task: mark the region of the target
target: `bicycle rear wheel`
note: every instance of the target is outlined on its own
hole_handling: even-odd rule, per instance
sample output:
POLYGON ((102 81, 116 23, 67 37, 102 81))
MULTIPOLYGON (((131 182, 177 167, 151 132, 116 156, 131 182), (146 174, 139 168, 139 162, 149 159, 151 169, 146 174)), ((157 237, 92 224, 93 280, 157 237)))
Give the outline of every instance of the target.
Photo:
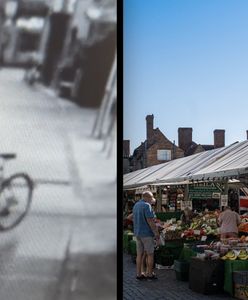
POLYGON ((29 210, 32 198, 33 186, 33 182, 27 174, 21 173, 17 173, 4 180, 1 185, 0 192, 0 231, 5 231, 11 229, 19 224, 23 219, 29 210))

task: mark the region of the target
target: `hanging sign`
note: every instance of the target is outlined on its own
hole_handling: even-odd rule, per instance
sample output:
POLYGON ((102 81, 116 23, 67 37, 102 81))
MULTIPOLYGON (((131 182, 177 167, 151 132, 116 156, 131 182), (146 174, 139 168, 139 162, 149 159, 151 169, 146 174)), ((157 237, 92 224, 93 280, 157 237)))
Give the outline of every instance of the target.
POLYGON ((220 193, 220 189, 215 186, 210 185, 208 186, 190 186, 189 189, 189 194, 188 194, 191 200, 192 199, 219 199, 220 193), (218 198, 217 197, 218 195, 218 198))
POLYGON ((162 194, 162 205, 164 205, 168 203, 168 195, 164 194, 162 194))
POLYGON ((152 193, 156 193, 157 191, 157 190, 156 186, 144 186, 140 187, 135 190, 135 194, 141 194, 145 191, 151 191, 152 193))
POLYGON ((190 200, 188 201, 181 201, 181 210, 183 210, 187 207, 191 209, 192 211, 192 201, 190 200))
POLYGON ((213 193, 212 194, 212 199, 220 199, 221 195, 220 191, 219 193, 215 192, 213 193))

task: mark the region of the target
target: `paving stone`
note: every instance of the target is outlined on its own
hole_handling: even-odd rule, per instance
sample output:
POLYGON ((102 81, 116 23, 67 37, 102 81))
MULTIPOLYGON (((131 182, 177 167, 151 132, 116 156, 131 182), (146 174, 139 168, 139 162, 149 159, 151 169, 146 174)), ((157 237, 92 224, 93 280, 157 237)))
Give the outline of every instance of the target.
POLYGON ((188 282, 181 281, 177 281, 174 270, 156 270, 158 280, 154 281, 143 281, 141 282, 136 280, 136 265, 132 261, 130 255, 123 253, 123 299, 128 300, 144 300, 142 299, 151 300, 185 300, 189 299, 194 300, 205 300, 209 299, 214 300, 222 300, 224 299, 229 300, 234 299, 229 295, 225 293, 210 295, 205 295, 198 293, 193 292, 188 286, 188 282))

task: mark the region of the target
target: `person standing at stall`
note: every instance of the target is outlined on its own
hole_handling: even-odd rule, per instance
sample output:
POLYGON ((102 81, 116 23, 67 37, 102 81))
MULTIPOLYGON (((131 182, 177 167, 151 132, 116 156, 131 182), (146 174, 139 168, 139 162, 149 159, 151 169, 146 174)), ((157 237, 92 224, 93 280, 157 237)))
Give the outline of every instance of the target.
POLYGON ((135 204, 133 208, 133 222, 134 234, 136 238, 136 249, 137 253, 136 262, 136 270, 137 272, 136 279, 149 279, 153 280, 158 278, 153 274, 154 256, 154 236, 158 245, 160 241, 158 229, 155 223, 154 213, 152 209, 151 204, 155 200, 151 191, 145 191, 142 195, 142 199, 135 204), (145 251, 147 255, 147 266, 148 272, 147 277, 141 274, 142 265, 143 261, 143 255, 145 251))
POLYGON ((218 220, 219 226, 220 224, 220 229, 221 239, 223 239, 233 237, 238 237, 238 226, 241 222, 241 220, 239 214, 234 211, 233 212, 229 206, 227 206, 222 213, 220 213, 218 220))
POLYGON ((183 210, 183 214, 182 212, 180 219, 182 222, 182 224, 185 224, 190 225, 190 224, 192 220, 195 215, 189 207, 187 207, 183 210))

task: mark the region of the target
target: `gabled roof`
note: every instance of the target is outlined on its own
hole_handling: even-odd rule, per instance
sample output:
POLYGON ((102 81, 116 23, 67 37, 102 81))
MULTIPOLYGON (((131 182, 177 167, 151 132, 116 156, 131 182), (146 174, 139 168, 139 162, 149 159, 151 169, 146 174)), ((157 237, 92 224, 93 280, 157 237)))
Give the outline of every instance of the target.
MULTIPOLYGON (((139 145, 139 146, 134 149, 133 154, 132 156, 136 156, 138 151, 144 152, 143 151, 147 150, 155 144, 156 142, 152 144, 149 145, 147 142, 147 138, 146 140, 139 145)), ((153 129, 154 132, 158 132, 162 135, 164 139, 168 141, 172 144, 173 144, 161 131, 159 128, 153 129)), ((175 145, 175 147, 179 148, 180 149, 179 147, 175 145)), ((194 142, 193 143, 196 145, 194 142)))
POLYGON ((144 141, 146 142, 142 142, 138 147, 134 149, 133 154, 132 156, 136 156, 138 153, 139 152, 143 152, 148 148, 147 145, 147 140, 144 141))
POLYGON ((239 143, 237 142, 225 147, 210 150, 202 152, 189 156, 177 159, 126 174, 125 174, 123 179, 124 185, 124 189, 127 189, 131 187, 141 186, 147 184, 164 184, 172 182, 176 182, 179 184, 188 180, 210 180, 216 177, 232 177, 244 174, 248 174, 248 140, 239 143))

